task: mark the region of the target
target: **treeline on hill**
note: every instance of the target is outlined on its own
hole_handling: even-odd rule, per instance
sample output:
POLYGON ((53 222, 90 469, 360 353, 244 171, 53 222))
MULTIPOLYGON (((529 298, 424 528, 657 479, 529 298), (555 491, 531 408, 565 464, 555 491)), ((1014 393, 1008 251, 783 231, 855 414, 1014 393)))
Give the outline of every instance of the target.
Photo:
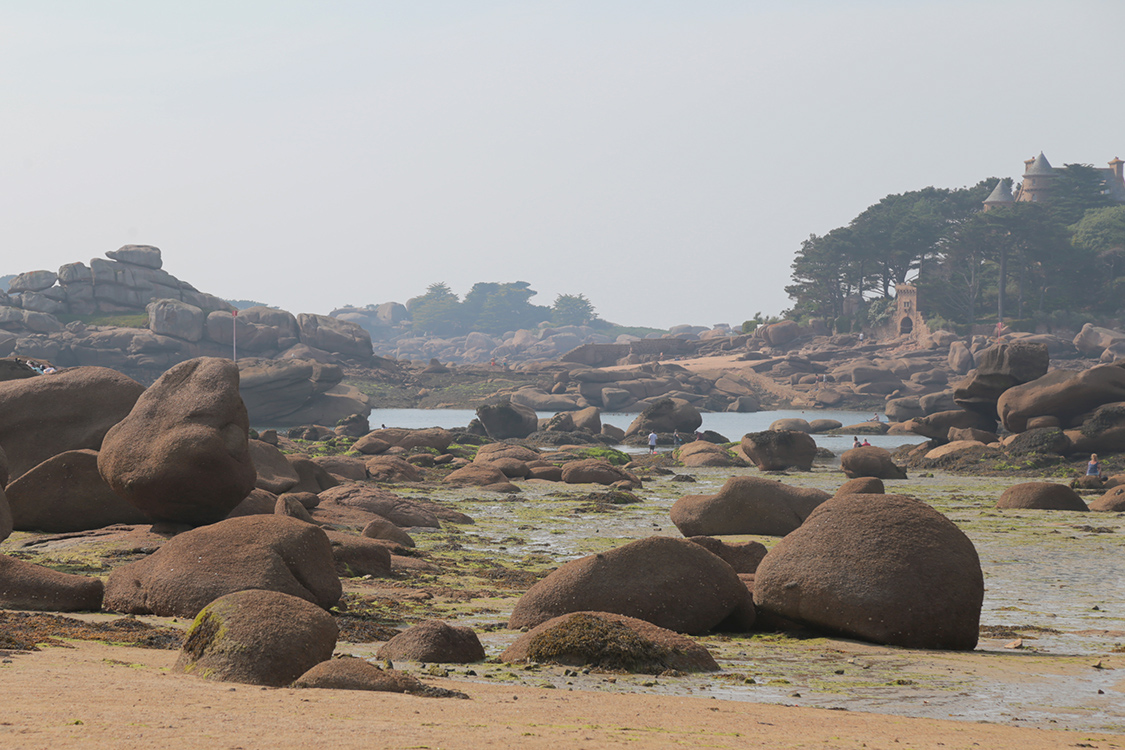
POLYGON ((1000 180, 991 177, 964 189, 928 188, 885 197, 844 226, 804 241, 792 265, 792 284, 785 289, 795 304, 785 315, 794 319, 825 318, 839 333, 878 323, 890 315, 895 286, 907 282, 917 284, 921 308, 931 325, 966 332, 973 324, 994 324, 999 317, 1016 330, 1039 325, 1077 327, 1085 320, 1114 318, 1122 313, 1125 281, 1125 206, 1114 204, 1104 192, 1103 175, 1088 165, 1068 164, 1057 172, 1049 199, 1042 202, 1018 202, 983 211, 983 202, 1000 180))
POLYGON ((481 282, 474 284, 462 301, 444 282, 431 283, 425 294, 408 300, 406 306, 410 312, 414 333, 427 335, 450 336, 476 331, 496 335, 515 330, 533 328, 546 321, 554 325, 586 325, 609 328, 610 324, 599 319, 591 302, 582 294, 559 294, 551 307, 531 304, 530 299, 537 294, 527 282, 481 282))

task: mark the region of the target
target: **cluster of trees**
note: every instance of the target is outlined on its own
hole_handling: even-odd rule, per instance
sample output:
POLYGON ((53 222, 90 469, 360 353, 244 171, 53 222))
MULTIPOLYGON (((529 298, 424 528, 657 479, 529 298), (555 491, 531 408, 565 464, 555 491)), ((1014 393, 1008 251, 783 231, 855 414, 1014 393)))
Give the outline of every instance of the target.
POLYGON ((1068 322, 1076 314, 1105 318, 1118 314, 1123 306, 1118 296, 1125 283, 1125 206, 1114 203, 1106 193, 1102 173, 1087 165, 1069 164, 1055 173, 1049 198, 1041 202, 1018 202, 983 211, 983 202, 1000 180, 994 177, 962 189, 928 188, 887 196, 844 226, 804 241, 792 265, 792 284, 785 289, 795 303, 785 316, 797 318, 823 317, 843 331, 870 322, 888 307, 896 285, 908 282, 919 286, 920 305, 929 319, 967 326, 982 322, 1053 319, 1068 322))
POLYGON ((475 284, 461 301, 443 281, 431 284, 424 295, 407 300, 407 307, 410 311, 414 331, 419 334, 449 336, 476 331, 496 335, 515 330, 535 327, 545 321, 555 325, 608 325, 599 319, 591 302, 582 294, 559 294, 551 306, 534 305, 529 300, 538 293, 531 289, 528 282, 511 282, 480 282, 475 284))

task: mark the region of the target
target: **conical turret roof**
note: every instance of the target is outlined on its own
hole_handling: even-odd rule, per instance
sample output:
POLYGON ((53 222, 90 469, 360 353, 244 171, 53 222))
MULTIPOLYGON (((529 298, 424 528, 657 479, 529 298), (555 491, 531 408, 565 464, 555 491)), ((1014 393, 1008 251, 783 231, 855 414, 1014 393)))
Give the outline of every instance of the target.
POLYGON ((1010 190, 1007 186, 1005 180, 1001 179, 997 184, 992 192, 984 202, 987 205, 993 204, 1008 203, 1014 202, 1014 198, 1010 190))
POLYGON ((1041 152, 1025 170, 1025 175, 1054 175, 1054 170, 1043 153, 1041 152))

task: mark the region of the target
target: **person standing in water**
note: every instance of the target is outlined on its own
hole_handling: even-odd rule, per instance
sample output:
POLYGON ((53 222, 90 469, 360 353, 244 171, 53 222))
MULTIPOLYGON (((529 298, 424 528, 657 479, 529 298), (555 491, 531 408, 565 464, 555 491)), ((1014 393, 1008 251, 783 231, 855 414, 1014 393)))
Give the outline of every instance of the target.
POLYGON ((648 439, 648 443, 651 455, 656 453, 656 449, 658 437, 656 432, 654 431, 649 434, 648 439))

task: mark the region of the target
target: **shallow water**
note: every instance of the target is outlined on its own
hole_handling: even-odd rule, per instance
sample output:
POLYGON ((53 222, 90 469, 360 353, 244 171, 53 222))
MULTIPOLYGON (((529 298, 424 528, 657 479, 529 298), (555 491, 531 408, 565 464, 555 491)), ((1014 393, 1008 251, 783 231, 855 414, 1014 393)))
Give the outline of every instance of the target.
MULTIPOLYGON (((700 430, 712 430, 736 442, 746 433, 766 430, 776 420, 785 418, 820 419, 834 419, 846 426, 867 421, 874 415, 870 412, 831 410, 773 410, 751 413, 706 412, 701 414, 703 421, 700 430)), ((476 415, 472 409, 384 409, 373 411, 368 419, 373 430, 381 426, 411 428, 441 427, 447 429, 465 428, 476 415)), ((926 438, 910 435, 878 435, 865 437, 872 445, 892 449, 901 445, 922 442, 926 438)), ((818 447, 824 447, 838 454, 852 447, 852 436, 813 435, 818 447)), ((606 412, 601 415, 602 423, 625 429, 637 418, 637 413, 606 412)), ((623 447, 628 452, 644 451, 644 448, 623 447)), ((553 412, 541 412, 537 415, 541 418, 553 416, 553 412)), ((885 415, 879 414, 881 420, 886 421, 885 415)))

